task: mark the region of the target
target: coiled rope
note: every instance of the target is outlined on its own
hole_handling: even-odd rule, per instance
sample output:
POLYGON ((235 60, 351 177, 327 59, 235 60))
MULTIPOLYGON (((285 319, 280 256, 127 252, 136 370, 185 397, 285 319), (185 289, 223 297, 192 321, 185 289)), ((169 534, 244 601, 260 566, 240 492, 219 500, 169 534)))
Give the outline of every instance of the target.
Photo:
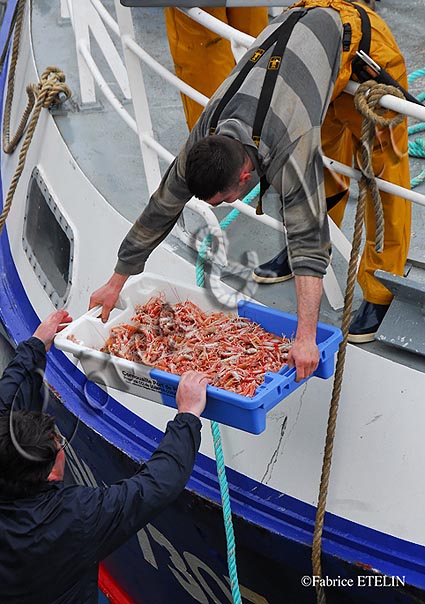
MULTIPOLYGON (((408 146, 408 152, 411 157, 425 158, 425 138, 417 138, 413 141, 409 141, 408 146)), ((425 131, 425 121, 408 127, 408 134, 411 135, 425 131)), ((411 179, 411 187, 413 188, 425 182, 425 169, 416 176, 411 179)), ((410 75, 409 73, 408 80, 409 84, 420 77, 425 77, 425 68, 414 71, 410 75)), ((417 99, 421 102, 425 100, 425 91, 417 96, 417 99)))
MULTIPOLYGON (((360 85, 354 97, 355 105, 362 115, 361 146, 361 156, 358 160, 362 174, 362 178, 359 182, 359 194, 355 219, 354 231, 345 292, 343 316, 341 326, 343 337, 338 353, 328 420, 324 453, 312 547, 312 564, 314 576, 322 577, 321 559, 322 537, 328 490, 337 417, 342 384, 350 320, 357 270, 357 262, 359 255, 367 194, 370 189, 374 205, 376 220, 376 249, 382 249, 383 241, 383 218, 382 205, 372 169, 372 150, 376 126, 388 126, 395 125, 403 120, 404 116, 398 114, 393 117, 385 118, 383 114, 387 110, 378 107, 379 99, 386 94, 390 94, 400 97, 401 93, 396 88, 376 83, 373 79, 360 85)), ((324 588, 318 580, 315 584, 318 604, 326 604, 326 597, 324 588)))
MULTIPOLYGON (((237 573, 236 550, 229 491, 221 439, 220 427, 217 422, 211 420, 211 426, 216 460, 217 474, 219 483, 222 505, 227 548, 227 557, 229 576, 232 596, 234 604, 241 604, 241 598, 237 573)), ((196 281, 198 286, 205 287, 205 263, 212 241, 211 235, 207 235, 202 242, 198 254, 196 265, 196 281)), ((235 220, 240 213, 238 210, 233 209, 220 223, 220 227, 224 230, 235 220)), ((243 199, 243 203, 249 204, 259 194, 259 184, 243 199)))
POLYGON ((25 5, 25 0, 20 0, 17 6, 15 32, 7 86, 8 86, 4 112, 3 133, 3 151, 8 154, 13 153, 26 130, 25 137, 19 153, 18 164, 13 177, 11 181, 0 218, 0 235, 11 208, 13 197, 24 168, 29 147, 31 142, 43 107, 48 109, 54 105, 62 102, 71 97, 71 91, 65 83, 65 74, 57 67, 46 67, 38 83, 28 85, 26 89, 28 100, 16 132, 11 139, 10 134, 10 122, 14 91, 15 76, 19 50, 25 5))

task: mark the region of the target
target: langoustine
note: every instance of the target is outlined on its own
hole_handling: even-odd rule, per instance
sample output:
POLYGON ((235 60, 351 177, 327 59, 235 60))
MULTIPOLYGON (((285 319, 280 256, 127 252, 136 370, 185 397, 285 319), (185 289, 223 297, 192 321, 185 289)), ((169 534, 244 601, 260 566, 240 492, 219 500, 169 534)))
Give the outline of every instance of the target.
POLYGON ((101 351, 135 362, 140 363, 179 375, 190 369, 204 372, 211 377, 213 385, 248 397, 253 397, 257 388, 264 380, 265 372, 277 372, 285 365, 292 340, 285 337, 280 337, 266 331, 257 323, 245 318, 220 312, 206 313, 190 301, 181 302, 171 305, 161 295, 151 298, 146 304, 137 306, 130 324, 123 324, 113 327, 101 351))

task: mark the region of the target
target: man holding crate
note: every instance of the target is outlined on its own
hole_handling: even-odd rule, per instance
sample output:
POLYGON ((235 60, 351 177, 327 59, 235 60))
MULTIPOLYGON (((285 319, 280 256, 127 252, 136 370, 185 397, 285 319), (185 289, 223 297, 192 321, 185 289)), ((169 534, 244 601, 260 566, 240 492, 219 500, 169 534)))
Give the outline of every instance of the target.
MULTIPOLYGON (((325 153, 350 165, 353 153, 352 140, 357 136, 361 118, 354 108, 352 98, 343 91, 353 73, 361 77, 366 67, 356 61, 357 51, 366 48, 396 83, 407 86, 404 61, 388 27, 370 8, 340 0, 304 0, 277 18, 266 28, 209 101, 182 150, 165 174, 159 187, 121 245, 114 274, 108 282, 91 296, 90 307, 103 304, 102 318, 106 321, 128 276, 142 272, 148 256, 170 232, 188 200, 194 195, 213 206, 233 202, 247 193, 252 184, 253 172, 259 177, 263 192, 271 184, 280 195, 288 240, 287 263, 288 272, 295 275, 298 309, 298 328, 288 362, 297 369, 297 381, 306 378, 317 368, 319 357, 316 342, 316 330, 322 291, 322 280, 330 260, 330 244, 327 210, 335 205, 332 216, 340 223, 348 193, 348 179, 323 174, 322 143, 325 153)), ((350 330, 353 341, 371 340, 391 300, 391 293, 374 278, 373 271, 378 268, 402 275, 410 240, 410 202, 387 194, 382 196, 385 220, 385 251, 380 256, 374 250, 374 220, 371 211, 367 211, 367 242, 359 273, 365 300, 350 330)), ((408 188, 407 126, 405 121, 389 131, 379 131, 374 151, 374 169, 383 178, 408 188)))
POLYGON ((150 458, 135 475, 110 486, 97 488, 63 483, 67 442, 57 429, 54 418, 43 411, 41 390, 47 351, 56 335, 71 319, 66 311, 59 309, 41 323, 31 338, 19 344, 15 355, 0 380, 0 602, 14 604, 98 603, 97 579, 99 562, 130 538, 179 496, 191 474, 200 442, 201 423, 199 418, 205 407, 208 377, 192 370, 182 375, 176 395, 178 414, 168 424, 164 437, 150 458))

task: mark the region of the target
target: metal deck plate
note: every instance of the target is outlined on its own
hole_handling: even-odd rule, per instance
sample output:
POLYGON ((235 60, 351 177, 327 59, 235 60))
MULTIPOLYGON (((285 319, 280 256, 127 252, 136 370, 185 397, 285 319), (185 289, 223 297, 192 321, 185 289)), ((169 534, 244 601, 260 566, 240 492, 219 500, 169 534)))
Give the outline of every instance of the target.
POLYGON ((425 356, 425 283, 377 270, 374 275, 394 294, 394 298, 386 315, 377 333, 376 340, 425 356))

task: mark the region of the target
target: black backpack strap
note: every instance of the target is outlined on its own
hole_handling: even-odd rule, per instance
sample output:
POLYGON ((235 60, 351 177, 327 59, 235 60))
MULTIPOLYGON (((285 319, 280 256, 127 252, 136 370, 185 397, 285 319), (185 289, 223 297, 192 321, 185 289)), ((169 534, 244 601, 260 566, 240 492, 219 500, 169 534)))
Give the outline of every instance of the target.
POLYGON ((249 72, 264 54, 276 41, 279 35, 279 30, 286 22, 279 27, 264 41, 262 45, 255 50, 249 60, 246 62, 225 93, 218 104, 211 118, 209 132, 210 135, 214 134, 219 118, 223 110, 230 100, 239 89, 249 72))
MULTIPOLYGON (((281 30, 272 55, 269 60, 260 95, 254 120, 252 136, 254 142, 258 149, 260 142, 261 134, 265 119, 270 106, 277 78, 282 61, 283 55, 292 32, 297 22, 306 14, 307 10, 301 10, 291 14, 285 22, 286 27, 281 30)), ((257 215, 263 215, 262 200, 265 193, 270 186, 264 174, 260 179, 260 189, 256 212, 257 215)))
POLYGON ((361 23, 362 37, 359 46, 359 50, 364 51, 368 56, 370 52, 371 38, 371 25, 368 13, 364 8, 357 4, 353 3, 353 5, 359 13, 361 19, 361 23))
MULTIPOLYGON (((250 59, 246 62, 225 93, 215 109, 210 122, 209 134, 214 135, 221 113, 230 100, 239 89, 249 72, 272 45, 276 44, 273 54, 269 60, 260 95, 254 120, 252 136, 254 143, 258 147, 265 118, 269 109, 278 74, 281 66, 283 54, 296 23, 307 13, 307 9, 300 10, 291 12, 287 19, 255 50, 250 59)), ((270 186, 264 174, 260 179, 260 190, 256 213, 263 214, 262 207, 262 197, 270 186)))

